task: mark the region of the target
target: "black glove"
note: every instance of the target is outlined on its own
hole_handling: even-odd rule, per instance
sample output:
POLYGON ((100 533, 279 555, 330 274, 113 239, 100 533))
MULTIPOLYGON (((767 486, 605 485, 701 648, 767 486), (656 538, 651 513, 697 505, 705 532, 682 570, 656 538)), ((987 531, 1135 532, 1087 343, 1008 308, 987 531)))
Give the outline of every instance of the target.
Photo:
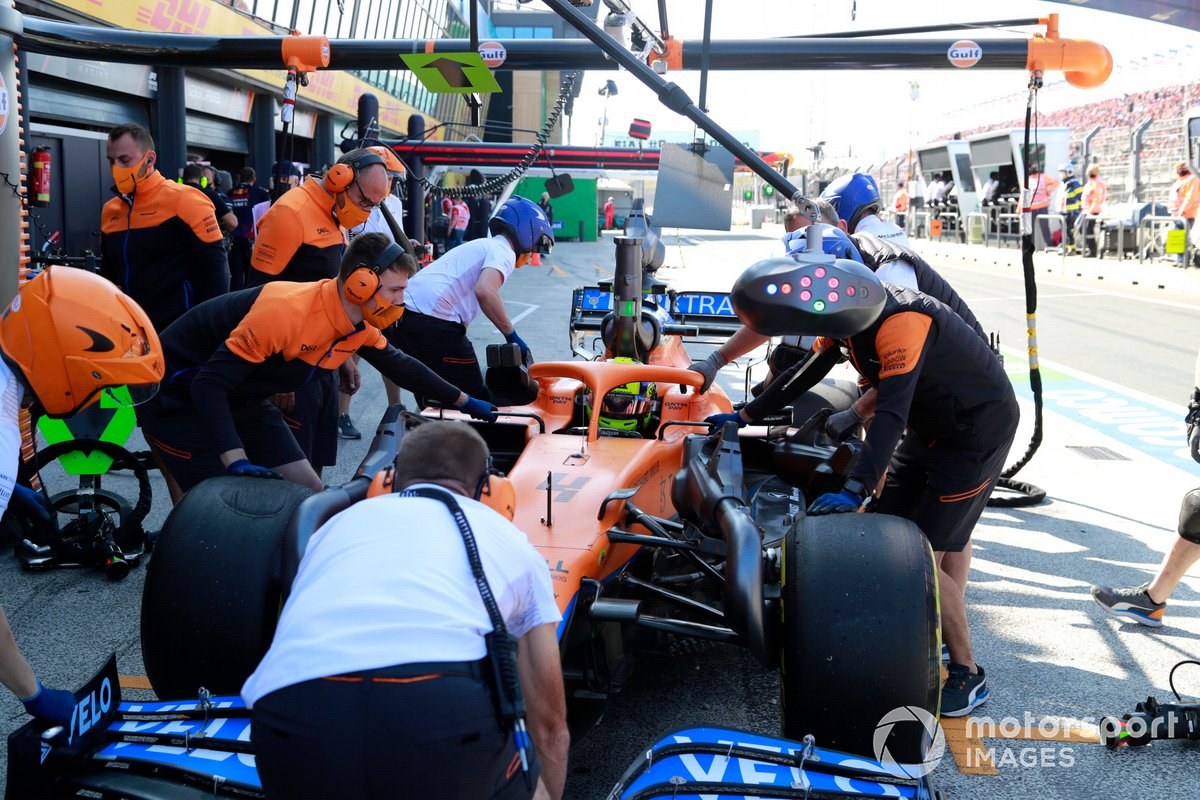
POLYGON ((704 376, 705 380, 699 389, 700 394, 708 391, 720 369, 730 362, 718 351, 714 351, 705 359, 694 362, 687 368, 704 376))
POLYGON ((841 442, 855 434, 866 420, 855 410, 853 403, 845 410, 831 414, 825 422, 825 432, 834 442, 841 442))
POLYGON ((247 459, 240 459, 227 466, 227 475, 235 476, 274 479, 282 480, 283 476, 279 473, 273 470, 253 464, 247 459))

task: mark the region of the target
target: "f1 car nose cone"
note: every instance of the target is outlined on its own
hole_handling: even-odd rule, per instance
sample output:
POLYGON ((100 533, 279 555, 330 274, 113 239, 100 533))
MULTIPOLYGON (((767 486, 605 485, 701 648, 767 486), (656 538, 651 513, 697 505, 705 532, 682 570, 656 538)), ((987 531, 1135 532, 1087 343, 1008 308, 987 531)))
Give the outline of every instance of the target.
POLYGON ((884 306, 885 294, 877 277, 869 269, 853 261, 819 253, 801 253, 795 257, 766 259, 751 266, 738 278, 731 292, 731 300, 734 311, 743 324, 762 335, 811 335, 845 338, 863 331, 877 319, 884 306))

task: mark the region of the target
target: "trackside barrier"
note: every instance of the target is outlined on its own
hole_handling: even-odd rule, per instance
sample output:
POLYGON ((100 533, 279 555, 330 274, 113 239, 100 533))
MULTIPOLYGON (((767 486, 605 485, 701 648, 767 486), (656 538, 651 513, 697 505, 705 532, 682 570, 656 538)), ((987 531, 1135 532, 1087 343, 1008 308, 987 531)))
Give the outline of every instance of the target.
POLYGON ((1053 246, 1051 242, 1051 236, 1053 229, 1050 224, 1050 220, 1057 220, 1059 228, 1062 230, 1061 246, 1065 254, 1067 239, 1067 221, 1065 215, 1058 213, 1046 213, 1039 216, 1039 231, 1035 232, 1035 235, 1042 230, 1041 220, 1045 221, 1042 250, 1046 250, 1053 246))
POLYGON ((1119 260, 1124 258, 1125 250, 1126 231, 1132 231, 1136 247, 1137 238, 1140 225, 1130 225, 1125 220, 1105 221, 1102 217, 1099 221, 1099 225, 1104 226, 1103 230, 1104 234, 1104 247, 1098 246, 1098 257, 1103 259, 1108 241, 1107 226, 1114 221, 1117 232, 1117 249, 1116 254, 1119 260))
POLYGON ((930 229, 929 225, 932 217, 931 213, 927 211, 910 212, 914 236, 918 235, 922 238, 930 238, 930 229))
MULTIPOLYGON (((1187 230, 1187 224, 1185 218, 1163 215, 1150 215, 1142 218, 1139 224, 1139 238, 1138 259, 1141 264, 1147 257, 1151 258, 1174 255, 1166 253, 1165 242, 1165 234, 1162 248, 1158 244, 1158 231, 1187 230)), ((1181 255, 1184 264, 1190 264, 1190 257, 1191 243, 1185 239, 1185 250, 1181 255)))
POLYGON ((967 227, 967 241, 972 244, 982 244, 987 245, 988 232, 990 216, 987 212, 972 212, 967 215, 966 229, 967 227))
POLYGON ((1003 246, 1006 239, 1010 239, 1019 245, 1020 239, 1020 230, 1021 214, 1013 212, 1011 213, 1001 213, 996 215, 997 224, 996 228, 997 246, 1003 246), (1003 231, 1007 227, 1007 232, 1003 231))

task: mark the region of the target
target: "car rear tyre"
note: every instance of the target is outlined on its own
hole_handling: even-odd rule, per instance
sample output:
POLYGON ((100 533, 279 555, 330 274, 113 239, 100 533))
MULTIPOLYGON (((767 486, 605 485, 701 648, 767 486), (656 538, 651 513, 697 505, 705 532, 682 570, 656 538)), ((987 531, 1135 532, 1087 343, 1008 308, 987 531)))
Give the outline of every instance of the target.
POLYGON ((189 492, 166 519, 149 565, 143 594, 141 637, 144 664, 152 687, 160 698, 193 697, 201 685, 216 694, 236 694, 266 652, 274 632, 281 601, 280 583, 281 545, 289 519, 297 505, 312 493, 309 489, 287 481, 221 476, 203 482, 189 492))
MULTIPOLYGON (((931 548, 916 525, 899 517, 862 513, 809 517, 798 520, 785 539, 781 613, 781 683, 784 737, 797 740, 812 733, 818 745, 865 756, 877 756, 873 739, 881 719, 894 709, 912 705, 936 716, 941 685, 939 620, 936 574, 931 548)), ((925 728, 915 720, 895 724, 886 740, 889 753, 899 764, 921 763, 925 728)))

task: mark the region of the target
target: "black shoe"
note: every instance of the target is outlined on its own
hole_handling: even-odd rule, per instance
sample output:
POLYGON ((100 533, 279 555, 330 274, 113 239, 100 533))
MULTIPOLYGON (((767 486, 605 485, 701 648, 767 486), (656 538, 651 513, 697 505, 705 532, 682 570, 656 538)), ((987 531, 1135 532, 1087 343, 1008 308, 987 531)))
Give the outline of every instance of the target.
POLYGON ((940 714, 946 717, 963 717, 987 701, 990 693, 983 668, 977 665, 978 673, 971 673, 966 665, 950 663, 947 668, 948 676, 942 688, 940 714))
POLYGON ((339 438, 351 440, 358 440, 362 438, 362 434, 354 425, 348 414, 340 414, 338 420, 338 434, 339 438))

